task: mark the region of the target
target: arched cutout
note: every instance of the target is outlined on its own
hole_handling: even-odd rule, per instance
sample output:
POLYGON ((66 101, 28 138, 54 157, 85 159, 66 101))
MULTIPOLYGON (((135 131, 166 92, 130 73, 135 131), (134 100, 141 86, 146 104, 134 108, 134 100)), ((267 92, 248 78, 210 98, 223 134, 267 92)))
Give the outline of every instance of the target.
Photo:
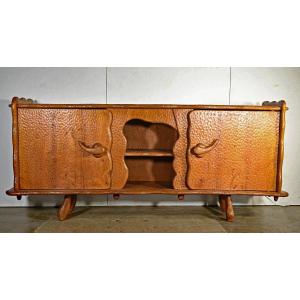
POLYGON ((125 161, 128 168, 128 183, 137 182, 140 184, 144 181, 144 184, 151 184, 156 187, 172 187, 172 184, 175 173, 173 167, 173 148, 178 136, 178 132, 172 127, 166 124, 158 123, 151 123, 138 119, 134 119, 129 121, 125 124, 123 132, 127 142, 125 161))

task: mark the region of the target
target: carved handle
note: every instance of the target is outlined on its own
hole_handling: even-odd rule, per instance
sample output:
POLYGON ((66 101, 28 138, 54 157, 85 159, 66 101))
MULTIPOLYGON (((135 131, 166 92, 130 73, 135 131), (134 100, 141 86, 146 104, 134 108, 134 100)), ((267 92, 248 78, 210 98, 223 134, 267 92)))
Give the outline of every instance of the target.
POLYGON ((205 144, 199 143, 191 149, 191 153, 197 157, 200 158, 205 155, 205 154, 209 152, 216 147, 220 140, 216 139, 209 145, 207 146, 203 145, 205 144))
POLYGON ((106 148, 99 143, 96 143, 91 146, 92 147, 87 146, 84 142, 80 141, 78 141, 80 147, 85 151, 93 155, 94 157, 99 158, 106 154, 107 150, 106 148))

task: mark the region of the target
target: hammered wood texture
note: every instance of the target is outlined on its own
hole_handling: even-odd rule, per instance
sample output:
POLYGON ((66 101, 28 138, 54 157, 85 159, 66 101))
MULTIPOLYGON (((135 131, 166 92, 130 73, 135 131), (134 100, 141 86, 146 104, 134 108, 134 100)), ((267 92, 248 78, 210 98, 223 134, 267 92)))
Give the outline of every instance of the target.
POLYGON ((284 101, 271 103, 263 106, 188 106, 144 105, 38 104, 31 100, 14 98, 12 102, 13 126, 14 169, 15 181, 14 188, 8 191, 9 195, 36 194, 61 194, 70 195, 81 194, 130 193, 195 194, 217 194, 224 195, 237 194, 287 196, 286 192, 281 191, 281 173, 283 154, 284 115, 286 108, 284 101))
POLYGON ((176 174, 173 181, 173 187, 176 189, 187 189, 186 183, 187 165, 186 152, 187 154, 187 139, 188 121, 187 123, 188 117, 188 113, 192 111, 191 109, 174 109, 174 113, 179 135, 178 139, 175 144, 174 149, 174 159, 173 164, 174 170, 176 174))
POLYGON ((34 109, 18 108, 19 151, 20 173, 20 189, 106 189, 110 188, 110 179, 112 164, 110 152, 111 146, 111 135, 110 128, 112 117, 109 111, 102 109, 34 109), (80 146, 80 141, 88 148, 92 148, 96 145, 101 145, 101 149, 106 149, 105 155, 97 157, 87 152, 80 146))
POLYGON ((187 183, 190 189, 233 190, 276 191, 276 180, 278 145, 279 123, 280 112, 271 111, 209 111, 195 110, 189 114, 189 134, 188 167, 187 183), (194 154, 192 149, 201 143, 203 147, 211 145, 215 141, 217 141, 215 146, 208 152, 198 157, 194 154))

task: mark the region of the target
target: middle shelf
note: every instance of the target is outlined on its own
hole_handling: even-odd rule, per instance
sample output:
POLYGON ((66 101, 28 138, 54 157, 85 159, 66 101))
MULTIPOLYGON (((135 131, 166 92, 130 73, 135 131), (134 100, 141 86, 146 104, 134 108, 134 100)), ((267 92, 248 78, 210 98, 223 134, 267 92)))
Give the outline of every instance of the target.
POLYGON ((127 149, 125 155, 125 156, 130 157, 173 157, 173 152, 168 150, 164 150, 146 149, 127 149))

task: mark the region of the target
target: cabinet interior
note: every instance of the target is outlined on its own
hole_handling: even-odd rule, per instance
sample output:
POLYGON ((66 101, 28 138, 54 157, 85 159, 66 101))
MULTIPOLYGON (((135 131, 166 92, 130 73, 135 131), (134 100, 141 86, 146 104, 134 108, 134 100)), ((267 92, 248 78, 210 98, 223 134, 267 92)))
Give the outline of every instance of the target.
POLYGON ((173 168, 173 148, 178 136, 177 131, 169 125, 158 123, 150 123, 138 119, 134 119, 127 122, 124 127, 124 132, 127 142, 127 146, 125 156, 125 162, 129 171, 127 184, 132 185, 134 184, 145 185, 160 187, 172 187, 172 182, 175 175, 173 168))

